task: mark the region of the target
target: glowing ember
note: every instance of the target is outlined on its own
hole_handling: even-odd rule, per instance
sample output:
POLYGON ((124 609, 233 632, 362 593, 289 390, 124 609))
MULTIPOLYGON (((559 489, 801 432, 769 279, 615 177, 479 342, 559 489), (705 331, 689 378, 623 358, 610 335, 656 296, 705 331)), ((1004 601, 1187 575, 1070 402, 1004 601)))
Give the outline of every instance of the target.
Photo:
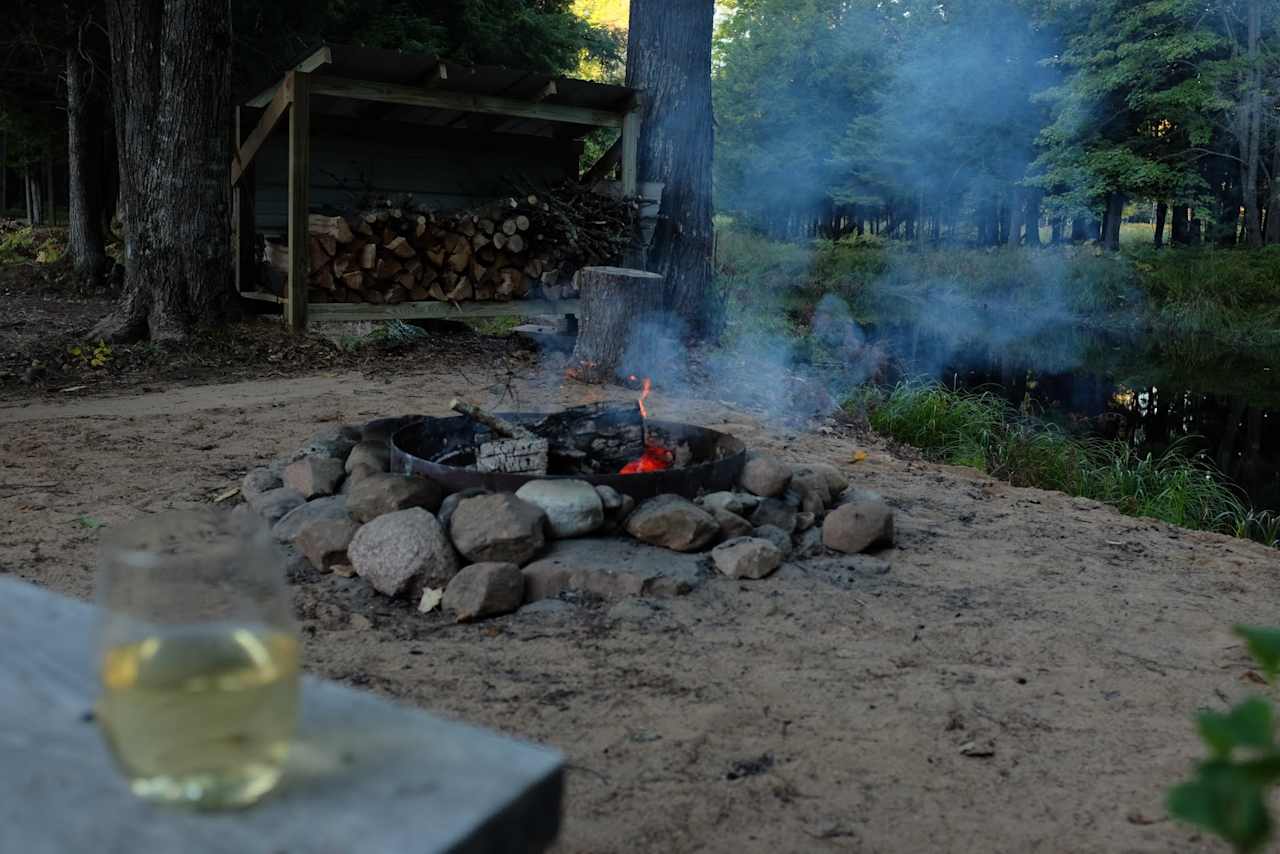
MULTIPOLYGON (((670 468, 673 461, 673 455, 671 451, 651 440, 646 435, 644 452, 640 458, 627 464, 620 470, 620 474, 630 474, 660 471, 670 468)), ((641 394, 637 401, 643 418, 648 418, 648 412, 644 402, 651 392, 652 384, 650 378, 645 377, 642 382, 641 394)), ((637 376, 631 375, 628 379, 632 382, 637 381, 637 376)))

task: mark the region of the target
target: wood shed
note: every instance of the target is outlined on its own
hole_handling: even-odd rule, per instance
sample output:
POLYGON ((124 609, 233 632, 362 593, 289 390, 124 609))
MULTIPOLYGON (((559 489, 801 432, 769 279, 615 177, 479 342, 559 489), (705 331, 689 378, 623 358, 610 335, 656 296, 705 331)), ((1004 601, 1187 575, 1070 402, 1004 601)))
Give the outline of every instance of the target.
POLYGON ((638 101, 634 89, 500 67, 467 66, 434 57, 352 46, 328 45, 316 50, 270 86, 239 104, 236 114, 237 151, 231 168, 234 204, 236 282, 242 297, 281 304, 289 327, 304 328, 309 321, 576 313, 571 300, 546 298, 477 303, 415 298, 394 304, 308 303, 309 241, 314 213, 351 209, 355 195, 411 196, 422 206, 440 210, 467 208, 511 193, 514 180, 547 186, 578 177, 591 184, 616 167, 621 194, 629 198, 636 193, 635 152, 639 129, 638 101), (262 289, 258 274, 264 235, 287 243, 287 272, 281 294, 262 289), (583 138, 599 127, 620 129, 619 139, 598 163, 579 177, 583 138))

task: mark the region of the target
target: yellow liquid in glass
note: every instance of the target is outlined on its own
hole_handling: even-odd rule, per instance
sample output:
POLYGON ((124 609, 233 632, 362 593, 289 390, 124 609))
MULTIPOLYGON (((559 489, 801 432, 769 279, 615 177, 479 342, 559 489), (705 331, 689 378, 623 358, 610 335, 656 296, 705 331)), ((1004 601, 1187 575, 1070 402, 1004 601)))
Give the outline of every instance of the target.
POLYGON ((297 721, 299 650, 296 639, 284 633, 239 626, 218 626, 177 632, 107 649, 103 662, 102 677, 104 692, 97 713, 111 748, 128 777, 135 794, 148 799, 212 808, 242 806, 254 802, 276 785, 297 721))

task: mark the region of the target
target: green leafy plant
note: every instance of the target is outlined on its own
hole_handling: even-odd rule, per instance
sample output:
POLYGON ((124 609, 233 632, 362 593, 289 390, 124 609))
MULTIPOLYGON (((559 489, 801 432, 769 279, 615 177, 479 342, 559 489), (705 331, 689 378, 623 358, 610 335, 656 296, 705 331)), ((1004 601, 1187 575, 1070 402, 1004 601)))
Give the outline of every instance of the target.
POLYGON ((113 352, 110 346, 103 340, 99 340, 96 345, 74 345, 68 348, 69 355, 81 362, 83 366, 98 368, 106 366, 113 359, 113 352))
MULTIPOLYGON (((1253 852, 1261 849, 1271 837, 1273 824, 1267 805, 1270 790, 1280 779, 1280 747, 1275 742, 1275 707, 1268 698, 1250 697, 1224 713, 1207 711, 1198 715, 1197 728, 1210 756, 1196 765, 1194 778, 1173 788, 1167 797, 1170 815, 1204 828, 1223 838, 1238 852, 1253 852)), ((1268 682, 1273 684, 1280 669, 1280 629, 1237 626, 1234 631, 1242 637, 1268 682)))

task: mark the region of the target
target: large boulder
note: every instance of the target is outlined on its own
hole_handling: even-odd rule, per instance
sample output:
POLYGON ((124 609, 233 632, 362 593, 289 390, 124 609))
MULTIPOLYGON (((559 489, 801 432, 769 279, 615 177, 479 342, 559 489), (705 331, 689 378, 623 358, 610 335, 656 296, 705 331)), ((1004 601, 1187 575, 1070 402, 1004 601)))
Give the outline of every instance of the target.
POLYGON ((739 479, 740 485, 749 492, 757 496, 764 498, 781 496, 785 491, 792 477, 791 468, 770 454, 754 452, 748 455, 739 479))
POLYGON ((306 524, 321 519, 348 519, 346 496, 329 496, 301 504, 293 509, 272 526, 271 534, 280 542, 290 542, 296 539, 297 535, 306 524))
POLYGON ((517 564, 502 562, 475 563, 462 569, 449 582, 444 592, 443 606, 454 613, 457 622, 465 622, 480 618, 505 614, 516 610, 523 602, 525 578, 517 564))
POLYGON ((740 579, 744 578, 753 579, 763 578, 772 573, 782 562, 783 554, 775 545, 767 540, 748 537, 739 537, 720 544, 711 551, 712 561, 718 571, 731 578, 740 579))
POLYGON ((330 571, 336 566, 350 564, 347 550, 360 525, 346 515, 342 518, 322 518, 309 521, 301 527, 293 541, 296 546, 317 570, 330 571))
POLYGON ((774 544, 785 557, 791 554, 793 548, 792 535, 774 525, 762 525, 754 529, 751 534, 754 538, 766 540, 774 544))
POLYGON ((312 435, 306 442, 291 455, 291 460, 309 456, 329 457, 343 461, 360 439, 361 428, 347 425, 338 425, 325 428, 312 435))
POLYGON ((758 504, 759 498, 748 493, 723 491, 708 494, 699 499, 698 503, 706 510, 711 511, 718 509, 740 516, 745 516, 750 514, 758 504))
POLYGON ((752 531, 752 526, 750 522, 735 513, 716 507, 710 507, 709 510, 719 526, 722 540, 728 540, 749 535, 752 531))
MULTIPOLYGON (((547 480, 532 480, 516 490, 516 497, 541 508, 546 514, 551 535, 554 539, 563 539, 590 534, 602 526, 605 518, 603 502, 595 487, 582 480, 547 480)), ((621 505, 620 495, 617 502, 621 505)))
POLYGON ((719 535, 720 527, 714 517, 683 497, 672 494, 664 494, 642 501, 626 519, 624 526, 630 535, 644 542, 681 552, 694 551, 710 544, 719 535))
POLYGON ((361 441, 353 447, 345 462, 345 468, 348 473, 352 472, 355 467, 363 465, 381 472, 387 472, 389 468, 389 449, 386 442, 366 441, 361 441))
POLYGON ((556 597, 566 592, 586 593, 610 599, 632 596, 670 597, 687 593, 701 583, 705 576, 700 555, 675 553, 621 537, 593 537, 588 539, 574 539, 553 541, 546 553, 524 567, 525 600, 529 602, 556 597))
POLYGON ((821 515, 832 502, 832 495, 827 480, 818 472, 802 471, 794 474, 783 499, 803 512, 821 515))
POLYGON ((461 500, 451 516, 449 529, 454 545, 471 562, 510 562, 521 566, 535 556, 545 545, 546 513, 540 508, 508 493, 475 496, 461 500))
POLYGON ((342 461, 331 457, 307 456, 290 463, 284 470, 282 475, 285 485, 292 487, 309 500, 317 497, 333 495, 346 474, 342 461))
POLYGON ((445 496, 445 489, 435 481, 424 477, 377 473, 368 475, 356 482, 347 495, 347 507, 352 517, 361 522, 367 522, 384 514, 415 507, 421 507, 432 513, 439 509, 445 496))
POLYGON ((828 514, 823 525, 823 546, 849 554, 858 553, 875 546, 891 546, 894 538, 894 513, 883 501, 876 499, 865 499, 841 505, 828 514))
POLYGON ((419 507, 382 514, 359 528, 348 546, 347 552, 355 572, 365 578, 375 590, 389 596, 416 596, 425 587, 444 588, 460 568, 458 558, 443 529, 431 513, 419 507))

